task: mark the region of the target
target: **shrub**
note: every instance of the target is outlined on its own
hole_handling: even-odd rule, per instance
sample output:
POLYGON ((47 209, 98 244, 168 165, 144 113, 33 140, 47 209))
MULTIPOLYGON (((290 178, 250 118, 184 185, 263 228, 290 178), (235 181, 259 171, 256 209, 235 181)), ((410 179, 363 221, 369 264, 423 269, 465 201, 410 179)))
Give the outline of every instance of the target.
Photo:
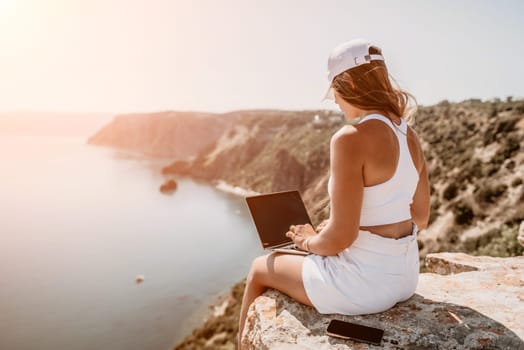
POLYGON ((523 180, 519 177, 517 178, 516 178, 511 182, 511 186, 514 187, 516 187, 522 184, 523 182, 523 180))
POLYGON ((513 170, 515 168, 515 164, 516 165, 514 160, 511 160, 505 165, 506 169, 511 170, 513 170))
POLYGON ((473 211, 469 205, 463 202, 459 202, 453 209, 453 212, 455 216, 455 223, 462 226, 467 226, 471 224, 473 220, 474 216, 474 215, 473 211))
POLYGON ((517 123, 520 119, 520 118, 514 116, 510 116, 505 118, 501 118, 498 122, 496 126, 495 131, 496 134, 501 133, 506 133, 512 131, 517 123))
POLYGON ((437 210, 433 208, 430 208, 430 213, 428 223, 428 225, 430 225, 436 220, 439 215, 437 210))
POLYGON ((517 240, 518 230, 518 225, 513 226, 511 227, 504 225, 501 230, 500 235, 493 237, 490 241, 485 244, 479 246, 477 250, 472 253, 475 255, 485 255, 501 257, 517 256, 522 255, 523 251, 523 247, 519 244, 517 240))
POLYGON ((500 168, 499 158, 494 157, 492 160, 493 163, 491 163, 485 166, 483 170, 483 173, 485 177, 489 177, 497 173, 500 168))
POLYGON ((507 190, 507 185, 503 184, 498 184, 500 185, 494 186, 487 185, 484 187, 480 186, 476 192, 475 197, 478 202, 483 203, 491 203, 489 204, 495 203, 498 198, 507 190))
POLYGON ((504 147, 503 154, 505 158, 505 159, 509 158, 520 149, 520 142, 518 138, 513 136, 507 138, 504 147))
POLYGON ((473 183, 476 178, 481 178, 483 173, 483 166, 482 162, 478 159, 474 158, 470 158, 469 160, 465 161, 461 171, 457 175, 455 179, 456 182, 461 183, 460 189, 463 190, 465 187, 467 182, 473 183))
POLYGON ((450 200, 456 197, 458 192, 458 188, 456 184, 455 183, 451 183, 444 189, 443 193, 443 197, 447 200, 450 200))
POLYGON ((439 201, 437 196, 431 196, 430 208, 430 212, 428 225, 429 225, 434 222, 439 215, 438 212, 439 206, 440 208, 440 201, 439 201))
POLYGON ((469 163, 469 173, 471 178, 478 178, 482 177, 482 164, 480 160, 476 159, 475 160, 469 163))

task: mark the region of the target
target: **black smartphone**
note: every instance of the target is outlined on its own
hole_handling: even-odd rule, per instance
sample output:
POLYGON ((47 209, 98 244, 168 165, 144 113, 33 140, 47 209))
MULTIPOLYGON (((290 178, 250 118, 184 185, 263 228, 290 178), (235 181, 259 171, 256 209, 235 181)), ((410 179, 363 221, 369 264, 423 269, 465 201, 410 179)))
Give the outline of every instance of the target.
POLYGON ((375 345, 380 345, 383 336, 384 330, 380 329, 333 319, 329 324, 327 328, 326 333, 331 336, 363 342, 375 345))

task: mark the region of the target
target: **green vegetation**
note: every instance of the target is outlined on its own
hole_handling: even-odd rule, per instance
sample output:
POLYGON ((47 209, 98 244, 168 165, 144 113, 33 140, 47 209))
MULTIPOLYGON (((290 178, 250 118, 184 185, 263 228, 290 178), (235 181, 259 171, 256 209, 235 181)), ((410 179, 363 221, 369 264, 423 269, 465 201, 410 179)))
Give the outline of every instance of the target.
POLYGON ((486 240, 479 240, 479 244, 474 250, 468 253, 475 255, 485 255, 499 257, 519 256, 523 254, 523 248, 517 241, 518 230, 519 226, 517 225, 511 226, 504 225, 501 230, 496 230, 494 234, 488 235, 486 240))

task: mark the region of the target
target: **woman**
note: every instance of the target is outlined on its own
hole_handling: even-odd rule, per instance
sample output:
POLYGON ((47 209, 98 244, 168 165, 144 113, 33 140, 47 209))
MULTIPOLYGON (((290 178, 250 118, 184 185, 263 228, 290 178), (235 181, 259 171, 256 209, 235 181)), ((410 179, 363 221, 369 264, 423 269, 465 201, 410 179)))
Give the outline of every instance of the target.
POLYGON ((418 229, 426 228, 429 216, 430 198, 426 162, 417 136, 404 119, 411 95, 392 86, 381 50, 361 38, 338 45, 331 53, 328 62, 328 78, 330 85, 326 97, 334 98, 349 123, 333 135, 330 146, 330 177, 328 187, 331 212, 327 223, 317 232, 309 225, 293 225, 286 234, 299 248, 312 252, 307 256, 273 253, 255 259, 247 278, 239 322, 239 340, 242 333, 249 305, 268 288, 274 288, 315 309, 321 314, 334 313, 352 315, 382 312, 413 295, 418 281, 419 259, 416 236, 418 229))

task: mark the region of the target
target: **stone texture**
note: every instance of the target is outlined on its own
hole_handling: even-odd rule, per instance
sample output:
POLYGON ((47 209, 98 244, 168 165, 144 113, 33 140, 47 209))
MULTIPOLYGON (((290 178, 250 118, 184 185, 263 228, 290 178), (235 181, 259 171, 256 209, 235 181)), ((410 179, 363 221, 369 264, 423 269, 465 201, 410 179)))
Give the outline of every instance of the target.
POLYGON ((524 257, 506 258, 501 258, 486 256, 473 256, 462 253, 437 253, 435 254, 428 254, 425 259, 425 264, 428 272, 432 272, 437 274, 444 275, 454 274, 471 271, 484 271, 489 270, 493 271, 498 270, 517 270, 524 272, 524 257))
POLYGON ((358 316, 320 315, 313 308, 305 306, 274 290, 270 290, 255 300, 250 309, 242 342, 245 349, 376 349, 376 346, 325 336, 325 330, 330 320, 334 318, 385 329, 382 348, 391 349, 524 349, 524 257, 503 258, 475 257, 464 254, 441 253, 429 255, 429 270, 444 273, 442 275, 430 272, 421 274, 417 291, 412 298, 383 313, 358 316))

